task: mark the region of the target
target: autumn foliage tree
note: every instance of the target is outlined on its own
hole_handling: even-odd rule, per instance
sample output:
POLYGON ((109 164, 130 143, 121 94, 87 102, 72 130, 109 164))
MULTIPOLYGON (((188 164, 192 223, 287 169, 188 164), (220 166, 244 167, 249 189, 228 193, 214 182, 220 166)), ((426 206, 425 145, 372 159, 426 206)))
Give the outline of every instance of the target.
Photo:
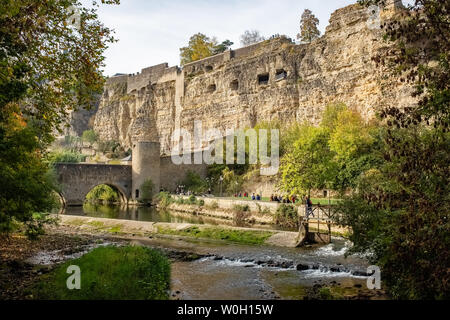
MULTIPOLYGON (((47 147, 52 140, 54 132, 59 130, 69 111, 81 107, 89 108, 93 104, 94 94, 102 90, 104 80, 101 71, 104 59, 103 53, 109 43, 114 41, 110 29, 99 22, 96 11, 97 1, 93 1, 93 8, 85 8, 77 0, 62 0, 58 1, 46 0, 3 0, 0 9, 0 182, 0 232, 9 232, 15 222, 25 223, 32 235, 40 232, 39 213, 48 212, 54 204, 53 191, 55 187, 49 168, 42 160, 47 147), (80 8, 74 16, 74 7, 80 8)), ((118 3, 118 0, 103 0, 102 3, 118 3)))
POLYGON ((305 9, 301 17, 300 26, 300 32, 297 36, 297 39, 299 39, 304 42, 309 43, 316 39, 320 36, 320 32, 318 28, 319 20, 319 19, 315 17, 311 10, 307 9, 305 9))
POLYGON ((219 44, 216 38, 211 38, 201 33, 197 33, 191 37, 189 41, 188 46, 180 48, 181 65, 184 65, 188 63, 206 58, 213 55, 221 53, 225 51, 234 44, 232 41, 226 40, 219 44))

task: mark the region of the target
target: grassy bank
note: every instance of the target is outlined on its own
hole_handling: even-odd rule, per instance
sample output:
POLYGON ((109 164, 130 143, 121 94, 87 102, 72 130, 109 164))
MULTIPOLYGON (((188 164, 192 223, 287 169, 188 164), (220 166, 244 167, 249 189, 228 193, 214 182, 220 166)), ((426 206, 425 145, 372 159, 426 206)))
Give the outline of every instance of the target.
POLYGON ((78 259, 69 261, 60 266, 50 273, 44 276, 34 289, 33 295, 35 299, 54 300, 162 300, 168 299, 168 291, 170 287, 170 264, 166 257, 154 250, 148 248, 135 246, 116 247, 110 246, 96 249, 78 259), (81 290, 67 290, 66 281, 70 275, 65 272, 70 265, 77 265, 81 271, 81 290))
POLYGON ((181 230, 175 230, 167 228, 162 227, 158 227, 158 233, 162 234, 173 235, 186 236, 198 238, 212 239, 229 241, 243 244, 260 245, 264 243, 274 233, 265 231, 242 230, 238 230, 218 228, 201 228, 194 226, 181 230))

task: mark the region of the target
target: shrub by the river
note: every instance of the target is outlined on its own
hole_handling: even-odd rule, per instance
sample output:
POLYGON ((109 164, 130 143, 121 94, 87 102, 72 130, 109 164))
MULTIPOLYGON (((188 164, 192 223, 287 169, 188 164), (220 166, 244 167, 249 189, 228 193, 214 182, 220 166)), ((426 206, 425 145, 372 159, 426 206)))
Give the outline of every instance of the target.
POLYGON ((118 247, 110 246, 98 248, 78 259, 69 261, 60 266, 50 273, 42 277, 41 281, 34 287, 33 294, 35 298, 49 300, 163 300, 168 299, 168 291, 170 287, 170 264, 167 258, 157 251, 145 247, 135 246, 118 247), (70 265, 77 265, 81 271, 81 290, 68 290, 66 282, 69 275, 65 272, 70 265))
POLYGON ((283 204, 281 204, 277 210, 274 217, 275 221, 276 224, 282 227, 289 228, 298 228, 298 213, 295 207, 291 205, 283 204))
POLYGON ((243 226, 251 215, 249 206, 247 205, 234 205, 233 208, 233 219, 234 223, 238 226, 243 226))

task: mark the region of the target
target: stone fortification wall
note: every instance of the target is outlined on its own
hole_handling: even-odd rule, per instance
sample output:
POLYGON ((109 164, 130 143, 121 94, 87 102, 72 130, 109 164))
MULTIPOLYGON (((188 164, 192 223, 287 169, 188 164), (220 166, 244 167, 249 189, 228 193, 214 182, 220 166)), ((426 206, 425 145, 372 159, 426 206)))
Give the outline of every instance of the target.
MULTIPOLYGON (((276 119, 286 123, 292 121, 318 123, 323 109, 330 103, 342 102, 361 113, 366 119, 370 119, 380 107, 394 103, 402 107, 411 103, 410 88, 399 82, 393 82, 387 86, 381 86, 380 81, 384 75, 370 58, 388 47, 388 43, 382 40, 383 31, 370 26, 370 11, 366 8, 356 4, 338 10, 332 14, 325 34, 311 43, 297 45, 286 38, 280 37, 187 64, 182 68, 170 67, 165 63, 142 70, 140 74, 115 77, 108 79, 95 119, 94 128, 103 140, 116 140, 128 149, 135 140, 160 142, 162 155, 170 154, 172 148, 171 137, 176 128, 183 128, 192 133, 195 119, 202 121, 204 130, 214 127, 223 131, 232 128, 252 126, 259 121, 276 119)), ((382 13, 380 19, 391 19, 396 12, 391 10, 382 13)))

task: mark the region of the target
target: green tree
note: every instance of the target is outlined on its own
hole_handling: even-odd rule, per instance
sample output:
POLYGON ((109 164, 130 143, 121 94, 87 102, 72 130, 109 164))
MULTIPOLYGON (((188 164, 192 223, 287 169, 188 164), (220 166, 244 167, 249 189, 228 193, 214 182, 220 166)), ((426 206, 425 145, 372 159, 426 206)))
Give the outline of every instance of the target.
POLYGON ((234 194, 240 191, 243 182, 241 176, 238 175, 232 170, 228 167, 227 167, 222 171, 223 183, 223 187, 226 192, 230 194, 234 194))
POLYGON ((222 53, 229 49, 233 44, 230 40, 226 40, 220 43, 219 44, 215 37, 211 38, 201 33, 197 33, 190 38, 188 46, 180 48, 181 66, 191 62, 199 60, 218 54, 222 53))
POLYGON ((217 45, 213 48, 212 53, 213 55, 222 53, 229 49, 234 43, 229 40, 226 40, 221 43, 217 45))
POLYGON ((327 106, 322 115, 322 120, 319 127, 314 127, 308 124, 295 124, 283 131, 281 135, 282 155, 280 172, 282 177, 280 183, 286 192, 304 194, 311 189, 329 188, 344 193, 349 188, 355 187, 359 176, 367 170, 378 166, 381 161, 378 151, 380 140, 379 133, 375 125, 364 121, 359 113, 351 110, 343 104, 332 104, 327 106))
POLYGON ((354 244, 351 253, 367 253, 372 263, 382 268, 383 282, 389 292, 394 298, 405 299, 449 299, 449 278, 447 269, 450 261, 449 242, 450 226, 448 220, 450 209, 450 194, 448 184, 450 157, 448 151, 450 147, 449 133, 437 140, 434 131, 423 128, 416 131, 408 129, 399 129, 391 133, 398 142, 394 150, 387 144, 383 144, 386 162, 378 169, 369 170, 361 176, 353 193, 340 204, 337 211, 342 225, 351 227, 350 239, 354 244), (408 157, 403 156, 408 151, 408 157))
POLYGON ((300 39, 301 41, 309 43, 320 36, 320 32, 318 29, 319 20, 314 15, 311 10, 307 9, 305 9, 301 17, 300 26, 300 32, 297 36, 297 39, 300 39))
POLYGON ((332 160, 334 155, 328 146, 329 134, 328 130, 321 127, 315 127, 308 124, 303 124, 299 131, 299 135, 293 145, 281 160, 280 173, 281 177, 280 186, 287 192, 291 194, 305 194, 309 193, 311 189, 321 189, 327 187, 331 176, 335 175, 335 168, 332 160))
MULTIPOLYGON (((53 191, 58 189, 54 177, 46 164, 41 161, 40 145, 36 137, 36 129, 30 125, 26 125, 18 116, 9 109, 9 118, 3 118, 0 126, 0 233, 8 233, 12 231, 15 222, 25 223, 30 236, 40 233, 40 227, 41 213, 49 212, 58 203, 53 191)), ((20 111, 16 107, 16 112, 20 111)))
MULTIPOLYGON (((2 105, 26 97, 26 103, 21 103, 21 111, 28 119, 33 118, 39 125, 41 132, 41 139, 46 138, 51 140, 53 129, 64 121, 69 111, 76 109, 80 106, 88 108, 95 102, 94 92, 102 92, 104 80, 100 69, 104 66, 103 53, 108 43, 114 41, 110 29, 100 23, 95 9, 84 8, 78 0, 68 0, 58 1, 46 0, 38 2, 30 0, 4 0, 0 10, 0 39, 4 49, 0 55, 2 80, 0 101, 2 105), (79 8, 79 27, 75 27, 69 23, 74 19, 73 14, 69 9, 74 6, 79 8), (7 91, 5 86, 7 82, 14 86, 13 90, 7 91)), ((104 3, 118 3, 118 0, 105 0, 104 3)))

